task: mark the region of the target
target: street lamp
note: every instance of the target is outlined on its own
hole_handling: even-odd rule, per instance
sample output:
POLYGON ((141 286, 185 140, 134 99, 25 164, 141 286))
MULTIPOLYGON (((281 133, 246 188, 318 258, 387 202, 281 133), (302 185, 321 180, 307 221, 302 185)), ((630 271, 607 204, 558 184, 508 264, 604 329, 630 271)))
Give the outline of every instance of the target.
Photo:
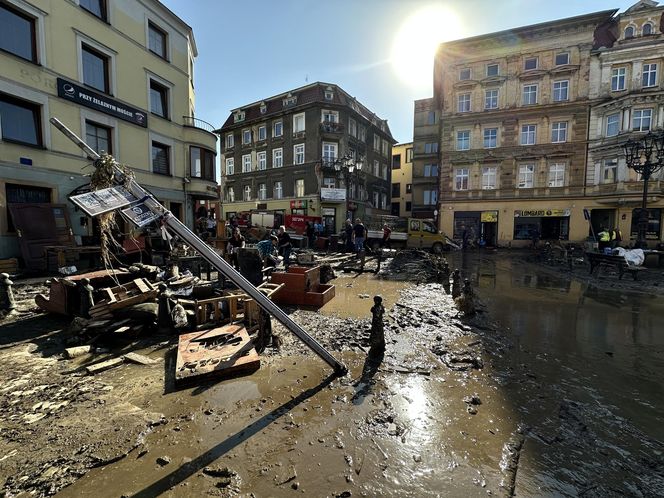
MULTIPOLYGON (((350 179, 353 174, 359 175, 363 165, 362 160, 356 160, 353 154, 349 152, 343 156, 332 160, 331 165, 337 173, 343 172, 346 191, 346 202, 347 208, 350 198, 350 179)), ((347 209, 346 218, 348 220, 350 211, 347 209)))
POLYGON ((647 202, 648 188, 648 182, 652 175, 661 169, 664 165, 664 131, 659 130, 655 132, 649 132, 639 140, 635 140, 629 139, 623 146, 627 167, 641 175, 644 183, 643 189, 642 206, 639 214, 638 227, 638 234, 636 244, 636 248, 647 248, 646 237, 648 222, 647 202))

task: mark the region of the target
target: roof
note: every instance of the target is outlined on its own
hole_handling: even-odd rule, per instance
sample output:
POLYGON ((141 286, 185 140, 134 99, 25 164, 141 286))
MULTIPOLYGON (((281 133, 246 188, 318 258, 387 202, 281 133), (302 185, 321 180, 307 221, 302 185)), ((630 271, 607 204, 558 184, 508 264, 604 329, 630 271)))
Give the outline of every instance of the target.
POLYGON ((385 134, 393 139, 387 120, 382 119, 337 85, 323 82, 316 82, 311 84, 233 109, 221 128, 214 131, 218 134, 237 126, 245 126, 253 121, 263 120, 271 116, 283 113, 285 111, 292 112, 307 105, 315 103, 338 105, 352 107, 363 117, 368 121, 375 120, 379 124, 382 120, 385 124, 385 134), (283 98, 296 97, 297 101, 294 106, 283 108, 283 98), (239 111, 245 112, 245 118, 241 124, 234 121, 234 114, 239 111), (333 93, 333 100, 325 99, 325 93, 330 88, 333 93), (264 104, 267 110, 261 114, 260 109, 264 104))

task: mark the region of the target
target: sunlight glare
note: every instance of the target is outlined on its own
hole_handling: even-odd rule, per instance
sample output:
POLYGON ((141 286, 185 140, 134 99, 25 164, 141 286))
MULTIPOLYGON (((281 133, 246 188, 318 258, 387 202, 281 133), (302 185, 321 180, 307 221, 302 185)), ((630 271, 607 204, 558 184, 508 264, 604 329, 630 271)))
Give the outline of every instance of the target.
POLYGON ((441 6, 430 6, 417 11, 409 16, 402 24, 394 39, 391 54, 391 61, 394 71, 403 82, 415 90, 430 90, 432 86, 432 80, 433 60, 438 44, 444 41, 460 38, 463 30, 458 16, 451 9, 441 6))

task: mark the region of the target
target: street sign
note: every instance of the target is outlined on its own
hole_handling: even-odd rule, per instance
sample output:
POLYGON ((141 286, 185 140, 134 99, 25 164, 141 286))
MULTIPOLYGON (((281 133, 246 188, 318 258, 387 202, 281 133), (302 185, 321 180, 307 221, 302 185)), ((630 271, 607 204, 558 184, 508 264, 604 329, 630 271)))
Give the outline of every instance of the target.
POLYGON ((122 213, 138 227, 141 228, 158 219, 160 215, 154 212, 145 204, 141 202, 129 208, 123 209, 122 213))
POLYGON ((122 186, 115 186, 108 188, 89 192, 70 197, 70 200, 79 207, 87 214, 92 217, 125 207, 138 200, 136 197, 122 186))

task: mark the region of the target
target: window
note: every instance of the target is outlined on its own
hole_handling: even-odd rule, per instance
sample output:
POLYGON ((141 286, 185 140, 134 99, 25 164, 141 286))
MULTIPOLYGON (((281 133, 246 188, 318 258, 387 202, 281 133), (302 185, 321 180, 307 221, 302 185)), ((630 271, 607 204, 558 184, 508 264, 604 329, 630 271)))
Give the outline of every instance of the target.
POLYGON ((485 90, 485 109, 498 109, 498 89, 493 89, 491 90, 485 90))
POLYGON ((276 181, 273 186, 273 195, 275 199, 282 199, 283 197, 283 185, 281 181, 276 181))
POLYGON ((438 151, 438 145, 437 141, 432 143, 425 143, 425 152, 426 154, 437 153, 438 151))
POLYGON ((496 188, 497 169, 498 168, 494 166, 482 167, 482 190, 492 190, 496 188))
POLYGON ((521 165, 519 169, 519 177, 518 188, 533 188, 534 176, 534 168, 535 168, 533 164, 528 164, 524 165, 521 165))
POLYGON ((300 164, 304 164, 305 160, 305 144, 298 144, 294 146, 294 164, 298 165, 300 164))
POLYGON ((620 117, 620 113, 614 113, 606 117, 606 137, 614 136, 618 135, 620 131, 621 126, 620 117))
POLYGON ((306 131, 305 130, 305 115, 306 114, 302 113, 293 116, 293 133, 297 133, 306 131))
POLYGON ((84 44, 82 47, 82 57, 83 79, 84 84, 105 93, 109 93, 110 86, 109 83, 109 61, 108 57, 84 44))
POLYGON ((435 111, 429 111, 427 117, 427 123, 428 125, 432 125, 436 123, 436 115, 435 111))
POLYGON ((459 75, 459 80, 462 81, 470 80, 471 78, 471 72, 470 68, 465 68, 460 70, 459 75))
POLYGON ((378 135, 374 134, 373 139, 373 149, 376 151, 380 151, 380 142, 381 144, 380 138, 378 135))
POLYGON ((262 103, 260 104, 259 110, 261 114, 266 114, 267 110, 267 108, 266 104, 262 103))
POLYGON ((483 132, 483 144, 484 148, 493 148, 497 147, 497 136, 498 128, 485 128, 483 132))
POLYGON ((325 100, 330 100, 330 101, 334 99, 334 94, 332 91, 328 90, 327 89, 324 93, 324 96, 325 100))
POLYGON ((537 104, 538 85, 525 85, 523 88, 523 105, 530 105, 537 104))
POLYGON ((247 154, 242 156, 242 172, 244 173, 251 172, 252 167, 252 163, 251 154, 247 154))
POLYGON ((0 94, 0 129, 2 136, 2 140, 38 146, 42 145, 40 106, 2 94, 0 94))
POLYGON ((166 33, 151 22, 148 22, 148 47, 151 52, 155 54, 164 59, 167 59, 167 37, 166 33))
POLYGON ((267 198, 267 187, 265 183, 260 183, 258 187, 258 200, 266 200, 267 198))
POLYGON ((389 148, 388 143, 387 141, 383 139, 381 143, 381 151, 383 156, 387 157, 389 148))
POLYGON ((12 8, 0 2, 0 49, 13 54, 24 59, 37 63, 35 20, 12 8))
POLYGON ((226 175, 229 176, 234 174, 234 158, 227 158, 226 161, 226 175))
POLYGON ((620 91, 625 90, 626 68, 617 68, 612 70, 611 85, 611 91, 620 91))
POLYGON ((359 130, 359 139, 366 142, 366 128, 364 125, 360 125, 359 130))
POLYGON ((379 207, 380 197, 380 196, 379 192, 375 192, 374 190, 373 195, 373 200, 372 205, 377 208, 379 207))
POLYGON ((470 112, 471 110, 471 97, 470 93, 463 93, 465 94, 460 94, 458 97, 458 112, 470 112))
POLYGON ((305 184, 304 179, 296 179, 295 184, 295 196, 298 197, 303 197, 305 194, 305 184))
POLYGON ((643 64, 642 81, 642 87, 653 87, 657 85, 657 64, 655 63, 643 64))
POLYGON ((251 130, 247 129, 242 131, 242 143, 245 144, 250 144, 252 141, 252 134, 251 130))
POLYGON ((607 159, 603 161, 602 176, 601 183, 615 183, 617 179, 617 161, 616 157, 611 159, 607 159))
POLYGON ((258 141, 265 141, 267 137, 266 127, 265 125, 261 125, 258 129, 258 141))
POLYGON ((536 125, 528 124, 530 125, 522 125, 521 132, 521 145, 534 145, 536 142, 536 125))
POLYGON ((455 170, 455 190, 460 191, 464 190, 468 190, 469 176, 469 168, 460 168, 455 170))
POLYGON ((234 135, 231 133, 226 135, 226 148, 229 149, 234 147, 234 135))
POLYGON ((212 151, 199 147, 192 146, 190 149, 190 176, 196 178, 201 178, 210 181, 216 181, 215 162, 216 154, 212 151))
POLYGON ((570 63, 570 54, 568 53, 560 53, 555 55, 555 64, 556 66, 567 65, 570 63))
POLYGON ((437 203, 437 198, 438 194, 437 190, 424 190, 423 193, 423 204, 426 205, 436 205, 437 203))
POLYGON ((412 161, 413 150, 412 148, 408 148, 407 150, 406 148, 406 157, 405 162, 407 163, 411 163, 412 161))
POLYGON ((373 167, 373 175, 377 177, 380 176, 380 164, 378 160, 374 160, 373 167))
POLYGON ((150 79, 150 112, 168 120, 169 115, 168 110, 168 89, 162 85, 150 79))
POLYGON ((297 97, 293 96, 289 93, 286 98, 284 98, 282 102, 283 106, 283 107, 287 107, 295 105, 297 102, 297 97))
POLYGON ((152 141, 151 151, 153 173, 165 175, 170 175, 170 147, 158 142, 152 141))
POLYGON ((499 74, 499 65, 497 64, 488 64, 486 67, 486 76, 489 77, 498 76, 499 74))
POLYGON ((470 130, 465 130, 463 131, 457 131, 457 137, 456 150, 470 150, 470 130))
POLYGON ((337 153, 338 145, 337 143, 323 142, 322 155, 323 161, 332 162, 337 158, 337 153))
POLYGON ((230 202, 235 202, 235 198, 234 189, 231 185, 227 188, 226 195, 226 200, 230 202))
POLYGON ((234 113, 234 121, 235 123, 244 121, 246 115, 244 111, 238 111, 234 113))
POLYGON ((412 209, 412 201, 407 201, 406 204, 405 208, 406 212, 410 212, 412 209))
POLYGON ((283 125, 282 121, 277 121, 273 123, 273 137, 281 137, 283 134, 283 125))
POLYGON ((250 201, 251 199, 251 186, 247 185, 245 185, 243 191, 243 200, 246 201, 250 201))
POLYGON ((628 26, 625 30, 624 33, 624 37, 627 39, 633 38, 635 34, 635 31, 633 27, 632 26, 628 26))
POLYGON ((262 171, 267 169, 267 164, 266 155, 267 155, 265 151, 257 152, 257 156, 258 170, 262 171))
POLYGON ((555 102, 566 101, 568 100, 569 82, 568 80, 563 80, 561 81, 557 81, 553 83, 553 99, 555 102))
POLYGON ((653 34, 653 29, 652 24, 648 23, 646 23, 645 25, 644 23, 642 30, 642 34, 643 36, 647 36, 653 34))
POLYGON ((80 0, 79 3, 81 7, 99 18, 105 21, 107 20, 106 9, 106 0, 80 0))
POLYGON ((412 184, 406 184, 406 193, 408 194, 412 193, 412 184))
POLYGON ((272 158, 272 167, 275 168, 279 168, 283 166, 283 150, 280 148, 276 149, 273 149, 272 158))
POLYGON ((351 118, 349 118, 349 134, 354 137, 357 137, 357 125, 355 120, 351 118))
POLYGON ((400 190, 401 184, 399 183, 392 183, 391 193, 391 197, 393 198, 397 198, 400 197, 400 190))
POLYGON ((437 177, 438 175, 438 165, 436 164, 425 164, 424 167, 424 176, 427 177, 437 177))
POLYGON ((392 157, 392 168, 393 170, 402 168, 401 167, 401 154, 394 154, 392 157))
POLYGON ((111 129, 107 127, 88 121, 86 121, 86 137, 85 142, 100 155, 103 151, 109 154, 112 154, 111 139, 111 129))
POLYGON ((552 143, 559 143, 566 142, 567 138, 567 128, 568 122, 553 122, 552 125, 552 137, 551 139, 552 143))
POLYGON ((527 70, 533 70, 538 68, 538 58, 536 57, 529 57, 531 58, 526 58, 524 61, 524 69, 527 70))
POLYGON ((336 111, 326 110, 322 110, 322 122, 325 123, 338 123, 339 121, 339 113, 336 111))
POLYGON ((548 187, 564 187, 565 167, 565 163, 554 163, 549 166, 549 172, 548 187))
POLYGON ((323 180, 323 187, 326 188, 336 188, 336 179, 333 177, 324 177, 323 180))
POLYGON ((632 127, 633 131, 648 131, 651 129, 652 109, 638 109, 633 111, 633 122, 632 127))

